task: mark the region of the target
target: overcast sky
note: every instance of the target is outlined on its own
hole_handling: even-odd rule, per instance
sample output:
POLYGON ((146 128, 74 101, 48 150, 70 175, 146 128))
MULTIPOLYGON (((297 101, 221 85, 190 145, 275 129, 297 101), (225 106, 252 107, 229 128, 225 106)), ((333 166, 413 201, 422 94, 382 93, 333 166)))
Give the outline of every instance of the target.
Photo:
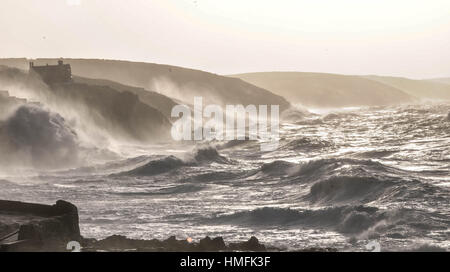
POLYGON ((0 57, 61 57, 118 59, 159 63, 193 68, 221 74, 263 71, 307 71, 349 74, 374 74, 425 78, 450 76, 450 0, 444 0, 292 0, 136 0, 0 0, 0 57))

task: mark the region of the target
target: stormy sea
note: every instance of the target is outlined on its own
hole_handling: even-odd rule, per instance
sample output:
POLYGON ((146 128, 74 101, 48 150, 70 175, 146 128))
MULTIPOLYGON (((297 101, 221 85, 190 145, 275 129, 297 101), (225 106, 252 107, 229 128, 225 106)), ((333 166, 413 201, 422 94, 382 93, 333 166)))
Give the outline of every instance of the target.
POLYGON ((279 148, 271 152, 261 152, 258 141, 235 141, 202 143, 195 146, 184 144, 163 144, 148 146, 122 146, 121 156, 110 161, 62 171, 26 171, 2 177, 0 198, 48 203, 62 198, 77 204, 80 211, 80 225, 83 236, 99 238, 119 234, 141 239, 166 238, 170 234, 182 238, 198 239, 206 235, 221 236, 231 241, 244 239, 254 234, 264 243, 289 250, 311 247, 332 247, 341 250, 361 250, 370 240, 375 239, 386 249, 409 249, 424 245, 449 249, 450 191, 450 121, 444 118, 450 110, 450 105, 430 105, 358 108, 322 113, 308 113, 281 123, 279 148))
MULTIPOLYGON (((29 78, 24 71, 4 68, 0 78, 3 90, 0 127, 0 199, 52 204, 60 198, 74 203, 79 209, 82 236, 100 239, 116 234, 138 239, 164 239, 174 235, 180 239, 198 240, 206 236, 221 236, 228 241, 241 241, 255 235, 262 243, 281 250, 299 250, 307 248, 332 248, 342 251, 362 251, 373 241, 378 242, 382 250, 450 250, 450 103, 434 101, 378 106, 330 107, 324 108, 289 106, 281 113, 278 146, 275 150, 261 151, 261 140, 201 141, 176 142, 163 135, 146 142, 146 131, 165 131, 171 121, 164 109, 154 110, 163 103, 151 104, 159 95, 146 100, 145 91, 106 81, 93 82, 85 78, 74 78, 74 82, 48 87, 38 79, 29 78)), ((233 79, 231 83, 253 88, 249 84, 233 79)))

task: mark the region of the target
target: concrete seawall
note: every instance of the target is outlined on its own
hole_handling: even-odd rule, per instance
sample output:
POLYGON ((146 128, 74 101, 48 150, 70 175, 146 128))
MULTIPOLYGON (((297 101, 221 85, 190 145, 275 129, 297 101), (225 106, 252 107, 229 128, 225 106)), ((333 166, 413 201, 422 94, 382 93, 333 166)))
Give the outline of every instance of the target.
POLYGON ((78 212, 77 207, 67 201, 58 200, 55 205, 48 205, 36 204, 13 201, 0 200, 0 240, 0 251, 56 251, 65 250, 66 244, 70 241, 79 241, 82 239, 80 234, 78 212))

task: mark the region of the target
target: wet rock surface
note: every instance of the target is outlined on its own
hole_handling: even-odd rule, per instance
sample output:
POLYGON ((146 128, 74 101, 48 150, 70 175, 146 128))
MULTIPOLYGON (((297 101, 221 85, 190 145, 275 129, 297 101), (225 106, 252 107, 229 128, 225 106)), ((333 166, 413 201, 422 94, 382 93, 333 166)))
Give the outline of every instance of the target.
POLYGON ((266 251, 266 247, 258 241, 257 237, 251 237, 248 241, 236 243, 230 243, 227 245, 222 237, 211 238, 207 236, 198 242, 188 242, 188 240, 177 240, 175 236, 172 236, 165 240, 159 240, 155 239, 149 240, 142 240, 132 239, 119 235, 113 235, 101 240, 89 239, 85 239, 83 242, 83 251, 133 251, 156 252, 201 252, 234 251, 250 251, 261 252, 266 251))

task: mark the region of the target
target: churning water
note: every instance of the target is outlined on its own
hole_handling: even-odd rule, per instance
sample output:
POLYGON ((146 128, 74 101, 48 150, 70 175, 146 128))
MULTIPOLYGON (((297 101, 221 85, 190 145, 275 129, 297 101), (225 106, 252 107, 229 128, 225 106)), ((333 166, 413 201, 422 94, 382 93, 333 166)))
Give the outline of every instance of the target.
POLYGON ((450 121, 447 116, 450 111, 450 105, 428 104, 392 107, 358 108, 315 114, 295 114, 281 123, 279 148, 274 152, 261 152, 258 141, 238 141, 203 143, 196 146, 185 144, 164 144, 153 146, 127 146, 119 159, 100 164, 86 163, 85 167, 62 171, 48 171, 4 176, 0 182, 0 198, 47 203, 54 203, 58 198, 70 201, 79 206, 81 233, 86 237, 102 238, 114 234, 120 234, 135 238, 168 238, 171 234, 181 238, 191 237, 195 240, 205 236, 221 236, 230 241, 247 239, 253 234, 266 244, 290 250, 313 247, 332 247, 341 250, 363 250, 368 241, 377 240, 383 250, 406 250, 424 246, 450 249, 450 121))

